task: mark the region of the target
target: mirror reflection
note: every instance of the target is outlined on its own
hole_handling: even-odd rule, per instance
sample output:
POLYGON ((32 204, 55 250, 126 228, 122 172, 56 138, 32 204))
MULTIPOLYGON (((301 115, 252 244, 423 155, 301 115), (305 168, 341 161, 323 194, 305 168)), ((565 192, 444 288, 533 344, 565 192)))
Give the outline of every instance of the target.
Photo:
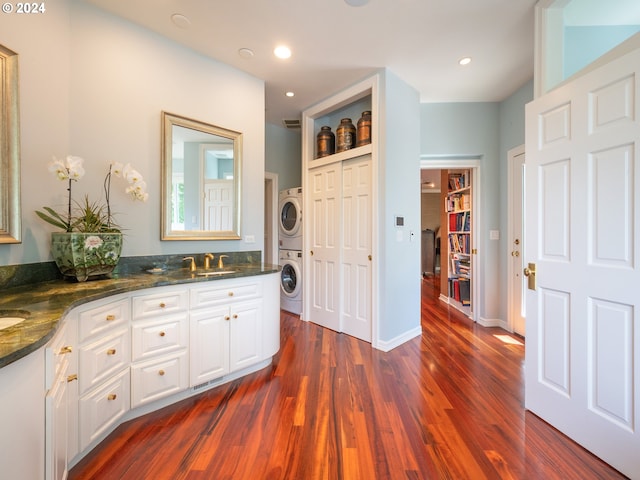
POLYGON ((242 137, 240 133, 195 120, 163 112, 163 217, 162 240, 190 240, 239 239, 240 211, 239 199, 240 189, 241 143, 242 137))

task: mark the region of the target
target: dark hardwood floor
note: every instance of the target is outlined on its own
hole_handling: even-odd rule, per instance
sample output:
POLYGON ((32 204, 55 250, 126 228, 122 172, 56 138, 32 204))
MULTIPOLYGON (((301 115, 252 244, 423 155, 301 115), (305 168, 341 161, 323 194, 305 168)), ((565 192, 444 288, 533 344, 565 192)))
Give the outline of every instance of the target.
POLYGON ((615 479, 626 478, 523 408, 524 391, 523 376, 524 345, 502 330, 480 327, 439 301, 437 277, 423 279, 422 318, 423 335, 387 353, 372 349, 370 344, 327 330, 282 312, 282 346, 271 367, 123 425, 72 470, 69 479, 209 479, 213 480, 314 479, 615 479), (503 334, 512 344, 495 337, 503 334))

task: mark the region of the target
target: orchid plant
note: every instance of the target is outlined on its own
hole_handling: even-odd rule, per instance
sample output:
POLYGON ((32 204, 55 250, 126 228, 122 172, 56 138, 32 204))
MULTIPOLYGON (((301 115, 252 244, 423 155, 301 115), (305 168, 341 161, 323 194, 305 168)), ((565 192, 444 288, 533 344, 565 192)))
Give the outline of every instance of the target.
POLYGON ((37 215, 46 222, 67 232, 82 232, 86 233, 99 232, 119 232, 120 228, 114 221, 111 210, 110 199, 111 177, 124 178, 127 182, 126 193, 136 200, 145 202, 148 198, 146 190, 146 184, 141 174, 129 164, 124 165, 118 162, 111 163, 108 172, 105 177, 103 185, 106 203, 102 204, 98 202, 91 202, 86 195, 82 203, 76 202, 76 209, 72 205, 72 183, 79 181, 85 174, 82 157, 69 156, 64 160, 54 157, 47 168, 60 180, 68 182, 67 190, 68 194, 67 211, 62 214, 49 207, 43 207, 43 211, 36 211, 37 215))

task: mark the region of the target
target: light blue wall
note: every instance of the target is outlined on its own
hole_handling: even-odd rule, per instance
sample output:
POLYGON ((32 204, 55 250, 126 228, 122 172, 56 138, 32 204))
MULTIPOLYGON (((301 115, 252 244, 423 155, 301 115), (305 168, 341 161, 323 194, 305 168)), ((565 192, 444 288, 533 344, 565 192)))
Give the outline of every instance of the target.
POLYGON ((640 31, 640 25, 620 25, 614 26, 604 25, 602 26, 569 26, 564 28, 564 53, 563 78, 568 78, 613 48, 640 31))
POLYGON ((499 128, 499 103, 437 103, 435 104, 421 104, 421 156, 452 156, 481 159, 481 193, 479 210, 481 229, 478 233, 478 254, 476 258, 483 276, 479 280, 483 288, 476 311, 481 319, 493 320, 498 317, 499 307, 497 286, 499 285, 499 271, 496 267, 499 261, 498 242, 489 240, 489 231, 500 229, 500 214, 499 195, 501 187, 500 183, 499 128))
POLYGON ((478 260, 484 276, 480 279, 483 291, 480 299, 479 318, 489 321, 498 320, 506 321, 506 278, 508 246, 506 242, 507 226, 507 151, 524 143, 525 133, 525 105, 533 99, 533 80, 531 80, 501 103, 457 103, 421 104, 421 155, 431 157, 479 157, 481 182, 480 217, 482 227, 479 233, 478 260), (489 233, 492 229, 500 232, 500 240, 489 240, 489 233))
POLYGON ((278 189, 282 190, 290 188, 299 187, 302 185, 301 169, 301 134, 300 130, 292 130, 273 124, 267 123, 265 126, 266 135, 265 142, 265 171, 278 174, 278 189))
POLYGON ((379 310, 380 314, 378 338, 381 342, 395 343, 394 340, 416 330, 420 332, 420 234, 421 230, 420 201, 420 160, 419 156, 420 120, 419 93, 390 71, 386 70, 381 85, 383 103, 379 114, 381 138, 378 145, 385 162, 380 162, 378 204, 380 231, 380 271, 378 276, 379 288, 379 310), (404 227, 396 228, 394 218, 399 215, 404 217, 404 227))

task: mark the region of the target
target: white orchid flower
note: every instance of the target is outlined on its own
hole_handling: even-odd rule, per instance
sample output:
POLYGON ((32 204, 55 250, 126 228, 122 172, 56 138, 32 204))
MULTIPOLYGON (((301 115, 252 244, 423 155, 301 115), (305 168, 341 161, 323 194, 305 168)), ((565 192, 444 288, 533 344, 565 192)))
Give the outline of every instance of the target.
POLYGON ((120 162, 113 162, 111 165, 111 173, 116 176, 118 177, 122 177, 123 175, 124 165, 120 162))

